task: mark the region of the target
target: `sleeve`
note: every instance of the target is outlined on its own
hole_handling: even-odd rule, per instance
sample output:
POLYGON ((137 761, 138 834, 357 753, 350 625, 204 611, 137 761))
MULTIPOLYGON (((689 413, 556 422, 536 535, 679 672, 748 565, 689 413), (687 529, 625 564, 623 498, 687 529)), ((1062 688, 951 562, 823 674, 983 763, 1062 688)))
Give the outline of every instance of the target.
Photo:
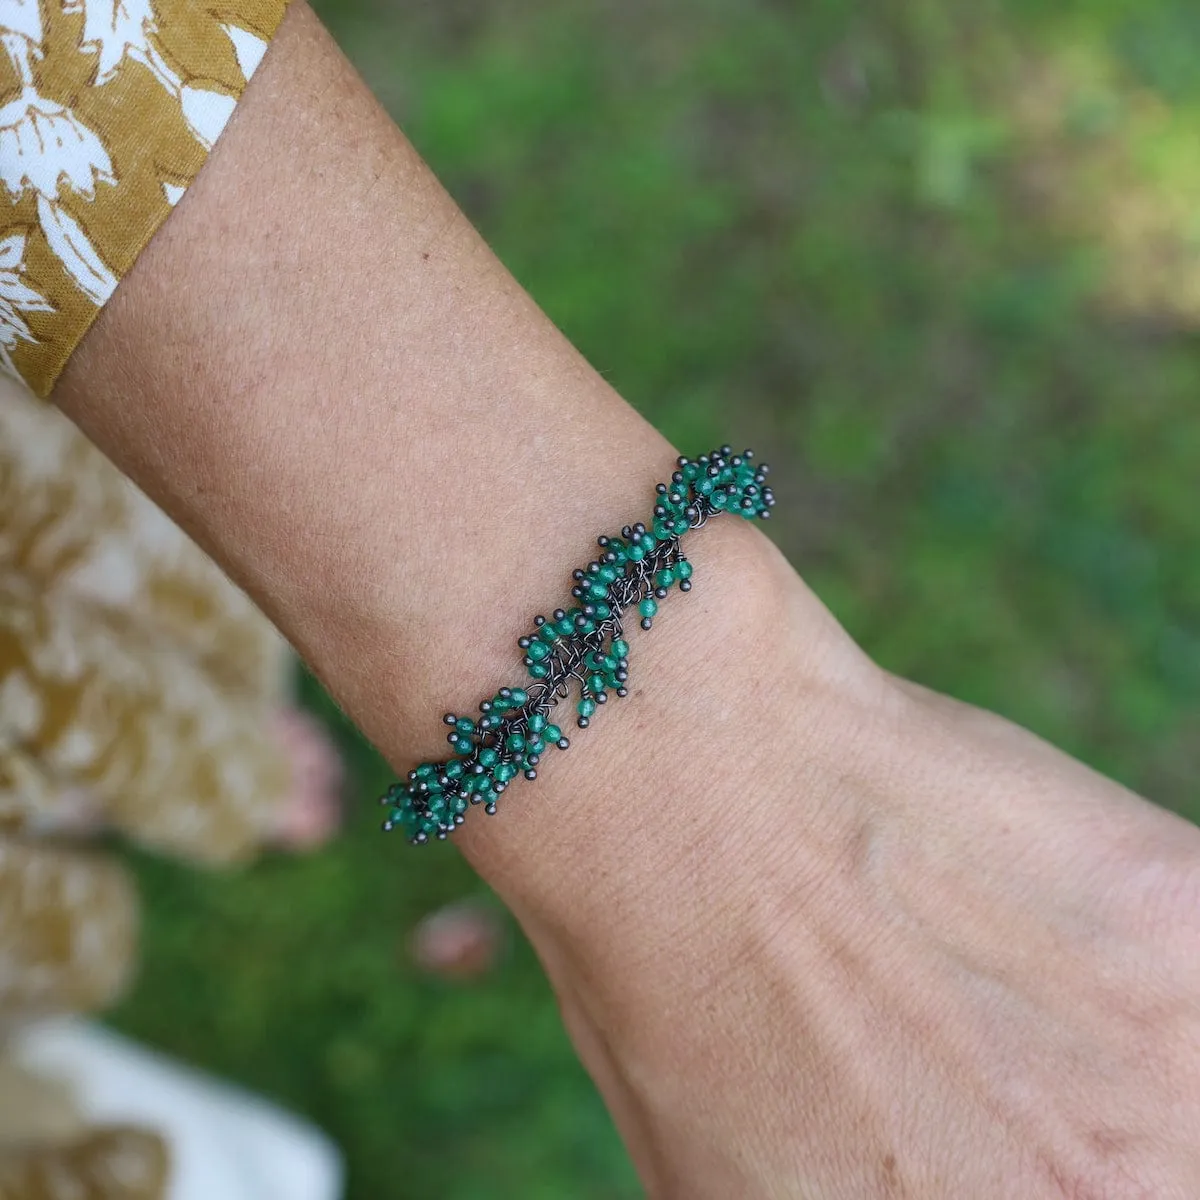
POLYGON ((140 253, 197 176, 281 21, 287 0, 226 0, 220 5, 177 0, 0 0, 0 368, 20 377, 40 396, 49 393, 73 350, 140 253))

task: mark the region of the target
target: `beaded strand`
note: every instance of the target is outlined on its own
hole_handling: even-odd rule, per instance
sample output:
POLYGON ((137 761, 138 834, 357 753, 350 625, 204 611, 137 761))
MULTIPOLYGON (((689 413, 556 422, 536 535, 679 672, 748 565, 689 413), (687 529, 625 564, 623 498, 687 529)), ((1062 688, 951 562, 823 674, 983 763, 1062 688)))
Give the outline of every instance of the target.
POLYGON ((389 788, 380 801, 389 810, 383 829, 401 828, 415 845, 444 838, 463 822, 470 806, 481 806, 489 816, 496 813, 498 799, 519 773, 534 781, 543 754, 552 746, 566 751, 570 741, 551 719, 556 706, 570 696, 572 682, 578 686, 575 724, 585 730, 611 692, 621 699, 627 695, 630 647, 624 637, 623 617, 634 608, 643 629, 650 630, 660 602, 676 584, 684 592, 691 590, 693 569, 680 547, 681 536, 724 511, 750 519, 767 519, 776 500, 766 481, 769 468, 748 449, 736 456, 728 445, 694 459, 679 457, 670 483, 658 483, 651 523, 623 527, 620 536, 598 537, 599 558, 573 573, 575 606, 534 618, 534 631, 518 640, 530 681, 523 687, 504 687, 480 704, 478 718, 448 713, 443 717, 453 755, 445 761, 423 763, 389 788))

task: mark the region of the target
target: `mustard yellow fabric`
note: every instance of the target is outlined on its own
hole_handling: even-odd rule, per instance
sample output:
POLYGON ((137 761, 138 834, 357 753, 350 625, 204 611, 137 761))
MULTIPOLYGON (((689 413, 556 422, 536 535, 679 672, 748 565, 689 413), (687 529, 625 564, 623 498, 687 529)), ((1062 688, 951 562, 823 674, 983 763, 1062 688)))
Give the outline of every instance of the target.
POLYGON ((285 702, 291 655, 271 625, 186 536, 125 479, 59 414, 28 394, 48 395, 74 348, 206 161, 283 16, 287 0, 0 0, 0 1200, 160 1200, 168 1183, 169 1151, 151 1131, 86 1129, 56 1082, 24 1076, 6 1056, 5 1035, 23 1021, 50 1013, 95 1011, 113 1001, 136 963, 137 898, 120 861, 77 844, 94 823, 158 850, 210 865, 247 859, 269 838, 293 781, 292 767, 268 732, 270 717, 285 702))
POLYGON ((169 1151, 161 1139, 150 1132, 122 1127, 93 1131, 63 1145, 30 1147, 22 1150, 0 1150, 0 1200, 165 1200, 168 1185, 169 1151))
MULTIPOLYGON (((251 858, 266 839, 291 784, 291 765, 268 732, 270 716, 286 703, 291 655, 283 640, 257 608, 183 532, 110 464, 58 410, 33 398, 13 381, 0 379, 0 837, 11 834, 25 841, 68 826, 82 792, 105 824, 148 847, 193 861, 220 863, 251 858)), ((0 1020, 6 1010, 6 976, 0 971, 0 1020)))
POLYGON ((48 394, 73 350, 125 274, 203 166, 282 18, 287 0, 0 0, 0 317, 0 368, 20 377, 40 396, 48 394))
POLYGON ((105 459, 64 416, 14 380, 0 378, 0 1200, 157 1200, 167 1172, 161 1144, 150 1132, 118 1137, 87 1128, 65 1137, 51 1105, 36 1103, 50 1082, 25 1078, 6 1061, 5 1035, 23 1022, 48 1014, 97 1011, 119 995, 136 963, 138 908, 132 881, 119 860, 82 844, 93 822, 164 853, 210 865, 248 860, 271 838, 294 783, 292 764, 269 731, 271 718, 287 700, 290 651, 268 621, 193 542, 105 459), (4 1113, 25 1113, 30 1128, 18 1131, 4 1113))

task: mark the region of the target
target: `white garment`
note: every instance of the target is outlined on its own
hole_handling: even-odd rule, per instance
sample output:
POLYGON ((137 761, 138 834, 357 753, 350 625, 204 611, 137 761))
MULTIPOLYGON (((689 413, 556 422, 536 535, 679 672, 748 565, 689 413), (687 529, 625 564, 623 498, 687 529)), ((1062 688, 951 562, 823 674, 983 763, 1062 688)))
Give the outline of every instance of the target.
POLYGON ((341 1159, 327 1137, 301 1120, 244 1091, 183 1066, 99 1026, 71 1018, 49 1020, 29 1026, 16 1036, 12 1051, 21 1065, 37 1074, 56 1076, 69 1083, 89 1123, 138 1124, 160 1133, 168 1143, 172 1164, 168 1200, 338 1200, 342 1193, 341 1159))

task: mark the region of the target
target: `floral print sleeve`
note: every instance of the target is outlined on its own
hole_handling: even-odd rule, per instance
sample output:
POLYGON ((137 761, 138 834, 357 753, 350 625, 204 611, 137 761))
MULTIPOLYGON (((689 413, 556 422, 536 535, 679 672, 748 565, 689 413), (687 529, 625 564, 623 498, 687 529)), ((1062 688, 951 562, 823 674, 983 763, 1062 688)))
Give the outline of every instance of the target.
POLYGON ((40 396, 49 393, 73 350, 125 274, 203 166, 283 16, 286 0, 0 0, 0 353, 0 369, 20 377, 40 396))

